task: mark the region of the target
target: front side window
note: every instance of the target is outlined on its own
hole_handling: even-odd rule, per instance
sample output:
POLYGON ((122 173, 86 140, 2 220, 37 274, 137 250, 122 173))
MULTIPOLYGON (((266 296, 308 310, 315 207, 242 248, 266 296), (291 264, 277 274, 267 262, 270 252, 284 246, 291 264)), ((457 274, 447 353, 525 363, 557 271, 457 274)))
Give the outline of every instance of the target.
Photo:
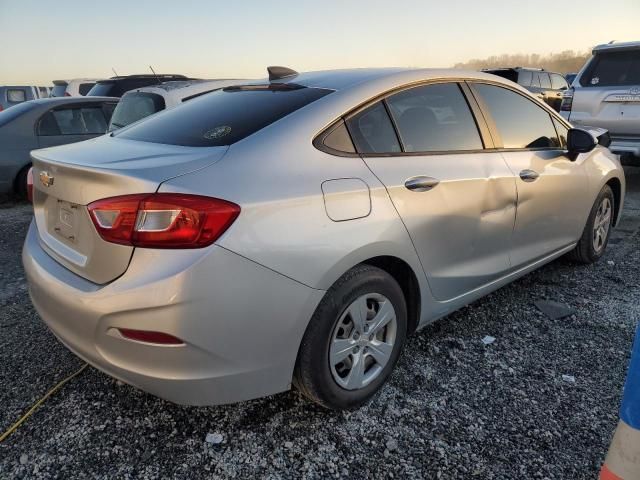
POLYGON ((267 85, 231 87, 211 93, 184 103, 178 108, 169 109, 155 115, 138 124, 114 135, 128 139, 156 143, 200 147, 226 146, 241 140, 293 112, 329 94, 332 90, 285 85, 267 85))
POLYGON ((20 103, 26 101, 26 94, 25 90, 21 89, 8 89, 6 93, 7 101, 13 103, 20 103))
POLYGON ((567 144, 568 128, 563 124, 555 118, 553 118, 553 122, 556 128, 556 129, 558 136, 560 145, 562 148, 566 148, 567 144))
POLYGON ((359 153, 371 154, 397 153, 401 151, 400 145, 393 126, 385 107, 381 101, 380 101, 359 112, 347 120, 347 125, 356 148, 359 153))
POLYGON ((594 86, 615 86, 640 85, 640 50, 630 50, 632 51, 607 52, 599 53, 595 55, 585 73, 579 80, 581 85, 587 87, 594 86))
POLYGON ((459 86, 454 83, 443 83, 423 86, 412 88, 393 95, 386 99, 394 120, 405 152, 435 152, 473 150, 482 149, 483 145, 474 118, 459 86))
POLYGON ((107 128, 107 123, 102 108, 98 106, 94 107, 68 108, 54 110, 49 112, 42 117, 38 126, 38 134, 42 136, 61 135, 78 135, 101 134, 105 133, 107 128))
POLYGON ((109 127, 109 131, 113 131, 131 124, 162 110, 165 108, 165 102, 162 96, 153 93, 143 92, 126 93, 115 108, 109 127))
POLYGON ((474 87, 492 117, 503 144, 503 148, 514 149, 558 148, 560 144, 556 131, 549 113, 529 99, 513 91, 504 88, 486 84, 475 84, 474 87))
POLYGON ((67 84, 55 84, 50 93, 50 97, 60 97, 65 96, 66 88, 67 88, 67 84))

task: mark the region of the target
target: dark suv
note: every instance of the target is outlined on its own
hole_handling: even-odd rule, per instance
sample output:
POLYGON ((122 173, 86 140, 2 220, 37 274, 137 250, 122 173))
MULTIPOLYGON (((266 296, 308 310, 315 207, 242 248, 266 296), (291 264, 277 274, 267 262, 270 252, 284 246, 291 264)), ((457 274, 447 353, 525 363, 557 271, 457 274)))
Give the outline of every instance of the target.
POLYGON ((189 80, 191 79, 183 75, 169 74, 160 74, 156 75, 148 74, 142 74, 138 75, 133 75, 112 77, 108 79, 98 81, 92 89, 88 92, 87 96, 97 96, 120 97, 125 93, 130 90, 146 87, 168 81, 179 80, 189 80))
POLYGON ((542 100, 548 104, 557 111, 559 112, 563 94, 569 87, 564 76, 558 73, 546 71, 543 69, 517 67, 509 68, 484 69, 483 72, 494 74, 517 83, 536 95, 542 100))

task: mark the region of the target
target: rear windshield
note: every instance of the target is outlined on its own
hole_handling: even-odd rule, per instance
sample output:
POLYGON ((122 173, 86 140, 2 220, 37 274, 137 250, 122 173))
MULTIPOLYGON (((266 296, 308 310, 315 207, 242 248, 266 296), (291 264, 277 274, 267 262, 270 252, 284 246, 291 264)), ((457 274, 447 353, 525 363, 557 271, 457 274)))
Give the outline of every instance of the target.
POLYGON ((113 131, 131 124, 162 110, 165 108, 165 102, 162 96, 153 93, 139 92, 125 94, 115 108, 108 131, 113 131))
POLYGON ((301 87, 288 85, 268 86, 233 87, 213 92, 161 113, 116 135, 129 139, 157 143, 187 146, 221 146, 230 145, 250 135, 331 92, 325 89, 301 87))
POLYGON ((596 54, 585 73, 580 79, 580 84, 585 87, 594 86, 615 86, 640 85, 640 50, 633 50, 631 51, 605 52, 596 54))
POLYGON ((98 82, 88 91, 87 96, 118 96, 115 91, 115 83, 111 82, 98 82))
POLYGON ((31 102, 23 102, 8 108, 4 110, 0 111, 0 127, 6 124, 28 111, 35 107, 35 104, 31 102))
POLYGON ((66 91, 67 86, 66 84, 64 85, 55 85, 52 89, 50 95, 52 97, 63 97, 66 91))

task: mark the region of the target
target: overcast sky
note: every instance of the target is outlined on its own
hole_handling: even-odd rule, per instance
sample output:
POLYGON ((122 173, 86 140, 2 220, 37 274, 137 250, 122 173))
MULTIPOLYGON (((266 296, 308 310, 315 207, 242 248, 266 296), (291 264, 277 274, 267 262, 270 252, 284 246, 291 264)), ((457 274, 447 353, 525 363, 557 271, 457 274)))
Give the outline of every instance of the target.
POLYGON ((470 59, 505 53, 548 53, 566 50, 585 50, 594 45, 612 40, 640 40, 640 0, 581 0, 577 2, 563 2, 556 0, 385 0, 321 0, 192 1, 110 0, 101 2, 68 0, 52 3, 39 0, 0 0, 0 84, 50 84, 53 79, 112 76, 112 67, 120 74, 149 73, 148 66, 152 65, 158 73, 180 73, 204 78, 225 77, 264 77, 266 65, 285 65, 300 71, 334 68, 384 66, 446 67, 470 59))

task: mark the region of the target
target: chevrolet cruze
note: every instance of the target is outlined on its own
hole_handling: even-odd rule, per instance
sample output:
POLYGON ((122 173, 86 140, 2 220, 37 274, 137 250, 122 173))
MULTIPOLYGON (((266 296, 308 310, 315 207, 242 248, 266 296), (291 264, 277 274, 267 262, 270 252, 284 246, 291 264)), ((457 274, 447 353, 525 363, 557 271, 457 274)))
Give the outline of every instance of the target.
POLYGON ((380 389, 391 373, 410 333, 566 253, 583 264, 597 261, 605 251, 610 232, 619 218, 625 190, 624 176, 617 157, 609 152, 604 132, 574 129, 560 116, 514 83, 488 74, 450 70, 369 69, 302 73, 271 67, 269 79, 216 91, 103 137, 81 143, 33 151, 33 220, 22 256, 34 306, 57 338, 79 357, 116 378, 176 403, 203 405, 240 401, 296 388, 312 400, 335 409, 358 407, 380 389))

